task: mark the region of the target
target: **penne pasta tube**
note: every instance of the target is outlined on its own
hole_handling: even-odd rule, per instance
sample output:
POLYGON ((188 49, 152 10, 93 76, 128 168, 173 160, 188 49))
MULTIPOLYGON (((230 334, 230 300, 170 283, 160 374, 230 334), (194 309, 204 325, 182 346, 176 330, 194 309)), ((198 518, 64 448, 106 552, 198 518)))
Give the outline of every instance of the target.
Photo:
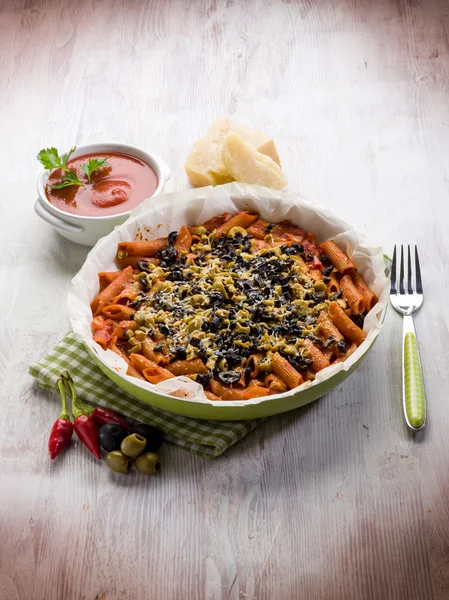
POLYGON ((131 330, 136 330, 138 326, 136 322, 134 321, 129 321, 126 320, 119 322, 114 330, 112 335, 120 339, 124 337, 126 331, 130 329, 131 330))
POLYGON ((137 353, 132 353, 129 358, 132 365, 141 373, 143 373, 143 370, 157 365, 156 363, 142 355, 137 353))
POLYGON ((265 236, 267 236, 270 231, 265 228, 270 225, 269 222, 265 221, 261 219, 258 219, 250 225, 247 229, 248 233, 254 238, 260 240, 264 240, 265 236))
POLYGON ((192 243, 192 236, 188 228, 184 225, 182 225, 178 233, 174 246, 179 253, 189 253, 192 243))
POLYGON ((285 383, 288 389, 292 389, 300 385, 303 381, 301 374, 284 358, 277 352, 275 352, 272 357, 272 363, 271 363, 273 372, 285 383))
POLYGON ((287 386, 283 380, 274 373, 270 373, 265 376, 264 381, 266 387, 270 390, 275 393, 282 393, 287 391, 287 386))
POLYGON ((229 386, 226 386, 217 381, 213 379, 209 382, 209 386, 213 394, 223 400, 247 400, 246 390, 238 389, 233 388, 229 386))
POLYGON ((164 362, 164 354, 161 352, 154 352, 154 346, 155 346, 154 342, 147 338, 141 342, 141 347, 143 355, 149 360, 154 362, 157 364, 164 362))
POLYGON ((112 304, 104 307, 102 311, 105 316, 112 319, 117 320, 130 320, 132 315, 134 315, 135 310, 126 306, 119 304, 112 304))
POLYGON ((336 341, 331 345, 333 346, 344 338, 343 337, 338 329, 329 317, 326 312, 321 312, 318 318, 317 323, 317 332, 325 341, 332 337, 336 341))
POLYGON ((193 359, 191 360, 178 360, 171 363, 167 366, 167 369, 176 376, 192 374, 203 374, 208 373, 208 369, 200 359, 193 359))
POLYGON ((335 293, 337 293, 340 289, 340 283, 333 272, 330 276, 330 280, 331 280, 327 285, 328 296, 329 295, 335 293))
POLYGON ((159 259, 154 257, 134 256, 127 256, 119 259, 117 255, 116 259, 116 263, 122 268, 124 268, 128 266, 132 266, 134 268, 138 268, 137 263, 143 260, 144 261, 152 264, 156 266, 160 263, 159 259))
POLYGON ((217 229, 217 236, 221 235, 226 234, 234 227, 241 227, 246 229, 257 219, 257 215, 252 214, 247 212, 240 212, 235 215, 226 221, 221 225, 217 229))
POLYGON ((350 275, 344 275, 340 282, 340 286, 343 293, 343 298, 347 301, 353 313, 359 314, 363 313, 369 309, 366 306, 366 301, 365 297, 359 289, 355 285, 350 275))
POLYGON ((132 366, 129 359, 124 352, 123 352, 114 344, 113 344, 110 349, 126 361, 128 365, 128 368, 126 374, 143 380, 145 379, 139 372, 139 371, 132 366))
POLYGON ((127 283, 131 281, 133 276, 133 271, 131 267, 127 267, 102 291, 94 299, 91 304, 91 308, 95 317, 102 312, 103 307, 111 303, 118 295, 125 285, 127 283))
POLYGON ((118 245, 117 259, 120 260, 128 256, 149 257, 155 256, 158 251, 163 249, 167 244, 167 238, 157 238, 159 239, 145 241, 121 242, 118 245))
POLYGON ((120 271, 117 271, 113 272, 101 272, 98 274, 100 287, 100 292, 108 286, 115 279, 116 279, 118 275, 119 277, 120 271))
POLYGON ((343 354, 335 360, 332 364, 337 364, 342 362, 346 360, 357 348, 358 347, 356 343, 352 343, 348 350, 347 351, 343 356, 343 354))
POLYGON ((332 241, 327 241, 320 244, 320 246, 324 252, 328 257, 334 266, 336 270, 341 273, 346 274, 351 272, 355 270, 355 265, 343 251, 332 241))
POLYGON ((363 295, 365 299, 365 307, 368 312, 377 302, 377 298, 376 296, 367 285, 362 276, 357 272, 359 271, 354 271, 351 275, 353 282, 355 286, 363 295))
POLYGON ((164 368, 158 365, 153 365, 142 370, 142 374, 150 383, 155 384, 165 380, 170 379, 176 377, 171 372, 164 368))
POLYGON ((204 392, 206 396, 209 400, 216 401, 220 401, 223 399, 207 390, 204 390, 204 392))
POLYGON ((310 359, 314 361, 311 367, 314 372, 317 372, 329 366, 330 365, 330 361, 312 341, 308 339, 303 339, 305 349, 307 349, 310 359))
POLYGON ((367 334, 354 323, 346 314, 337 302, 331 302, 328 310, 330 318, 342 334, 351 341, 359 345, 365 340, 367 334))
POLYGON ((263 353, 258 353, 254 354, 251 354, 246 363, 247 367, 251 369, 250 376, 251 379, 255 379, 259 374, 259 370, 260 370, 259 366, 261 361, 263 357, 263 353))
MULTIPOLYGON (((202 226, 209 233, 219 228, 223 223, 229 219, 229 213, 223 213, 222 215, 216 216, 203 223, 202 226)), ((197 226, 190 229, 193 233, 197 226)))

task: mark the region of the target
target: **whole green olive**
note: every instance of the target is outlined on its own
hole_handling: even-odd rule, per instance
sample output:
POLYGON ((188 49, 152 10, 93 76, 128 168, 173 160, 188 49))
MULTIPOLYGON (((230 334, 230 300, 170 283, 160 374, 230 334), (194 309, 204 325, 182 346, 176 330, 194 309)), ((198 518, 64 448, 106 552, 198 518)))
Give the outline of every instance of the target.
POLYGON ((116 450, 108 453, 106 460, 107 465, 113 470, 117 472, 123 473, 127 473, 130 471, 132 464, 132 460, 128 457, 124 455, 121 451, 116 450))
POLYGON ((120 448, 123 454, 129 457, 135 458, 139 456, 145 450, 146 444, 146 440, 143 436, 134 433, 127 436, 121 443, 120 448))
POLYGON ((159 472, 161 468, 159 457, 155 454, 151 452, 146 452, 140 455, 136 460, 135 464, 138 471, 149 475, 159 472))

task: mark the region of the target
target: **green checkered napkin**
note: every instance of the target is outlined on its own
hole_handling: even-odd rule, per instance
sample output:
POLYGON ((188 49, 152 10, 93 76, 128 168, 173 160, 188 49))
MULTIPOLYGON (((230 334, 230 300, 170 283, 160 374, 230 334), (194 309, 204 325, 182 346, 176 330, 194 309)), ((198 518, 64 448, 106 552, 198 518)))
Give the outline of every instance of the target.
POLYGON ((253 420, 233 422, 197 420, 176 415, 150 406, 129 395, 107 378, 95 364, 82 343, 78 341, 73 333, 69 333, 48 355, 30 367, 29 371, 39 387, 56 392, 56 382, 62 370, 66 369, 71 373, 80 399, 90 404, 96 404, 113 409, 126 416, 154 426, 166 433, 166 440, 199 456, 211 458, 217 457, 255 428, 263 420, 253 420))

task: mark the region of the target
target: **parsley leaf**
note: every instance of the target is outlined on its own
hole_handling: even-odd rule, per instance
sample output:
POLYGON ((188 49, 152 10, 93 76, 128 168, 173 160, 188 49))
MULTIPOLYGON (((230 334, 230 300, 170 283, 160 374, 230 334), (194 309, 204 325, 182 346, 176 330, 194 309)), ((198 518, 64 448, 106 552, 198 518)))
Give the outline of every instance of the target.
POLYGON ((79 179, 75 171, 73 170, 68 170, 64 175, 60 183, 51 186, 52 189, 60 189, 74 185, 82 186, 83 184, 79 179))
POLYGON ((108 160, 109 156, 104 157, 106 158, 101 159, 97 158, 93 158, 89 159, 87 163, 83 163, 79 166, 86 175, 88 179, 89 184, 91 176, 94 171, 105 166, 109 166, 108 160))
POLYGON ((60 157, 57 149, 53 147, 41 150, 38 154, 37 158, 45 168, 50 170, 58 168, 62 168, 66 171, 68 171, 67 163, 70 157, 76 149, 75 145, 69 152, 64 154, 60 157))
POLYGON ((72 147, 69 152, 64 154, 61 156, 61 160, 65 168, 66 167, 67 169, 67 163, 70 157, 74 152, 76 150, 76 146, 74 147, 72 147))

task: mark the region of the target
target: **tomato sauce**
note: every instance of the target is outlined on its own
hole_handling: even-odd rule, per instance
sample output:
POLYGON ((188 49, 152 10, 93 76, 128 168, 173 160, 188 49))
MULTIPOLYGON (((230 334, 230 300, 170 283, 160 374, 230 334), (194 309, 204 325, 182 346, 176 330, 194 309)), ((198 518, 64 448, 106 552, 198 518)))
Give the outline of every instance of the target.
POLYGON ((115 153, 93 153, 71 159, 67 164, 68 168, 74 170, 83 185, 72 185, 58 190, 50 186, 60 183, 64 172, 60 169, 53 171, 48 178, 46 189, 47 198, 53 205, 63 211, 77 215, 90 216, 103 216, 119 214, 130 210, 152 195, 157 188, 158 182, 156 174, 148 164, 134 157, 128 155, 115 153), (91 182, 79 166, 92 158, 107 158, 109 164, 94 171, 91 175, 91 182))

